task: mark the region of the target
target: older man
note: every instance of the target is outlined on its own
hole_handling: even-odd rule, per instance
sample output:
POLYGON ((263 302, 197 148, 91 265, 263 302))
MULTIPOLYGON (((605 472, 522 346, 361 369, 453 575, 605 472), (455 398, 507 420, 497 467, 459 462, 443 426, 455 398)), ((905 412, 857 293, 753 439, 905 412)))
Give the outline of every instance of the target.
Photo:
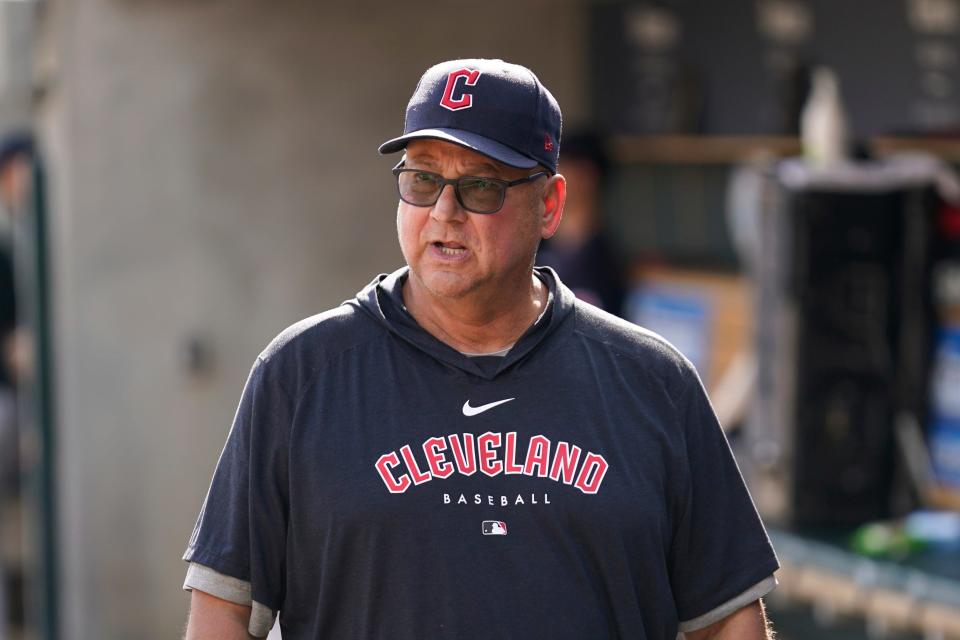
POLYGON ((533 268, 538 243, 558 229, 566 195, 564 178, 557 173, 561 118, 557 102, 529 69, 497 60, 460 60, 435 65, 424 74, 408 106, 404 135, 382 145, 381 153, 406 152, 393 171, 399 189, 398 234, 407 267, 378 277, 350 302, 288 328, 256 360, 186 555, 190 565, 185 587, 193 591, 187 638, 240 638, 266 635, 278 611, 285 640, 327 638, 617 638, 673 640, 680 629, 691 638, 766 638, 765 621, 759 599, 773 587, 777 562, 697 375, 688 362, 662 339, 577 300, 550 269, 533 268))

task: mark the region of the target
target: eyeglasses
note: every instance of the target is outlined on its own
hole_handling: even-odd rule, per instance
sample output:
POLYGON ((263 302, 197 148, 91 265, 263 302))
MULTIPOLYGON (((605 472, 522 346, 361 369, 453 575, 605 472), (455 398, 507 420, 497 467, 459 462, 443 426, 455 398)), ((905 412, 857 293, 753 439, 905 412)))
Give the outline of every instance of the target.
POLYGON ((417 169, 404 168, 402 162, 391 170, 397 180, 398 190, 401 200, 408 204, 423 207, 433 206, 438 200, 445 185, 452 185, 458 202, 464 210, 478 214, 489 214, 496 213, 502 208, 508 188, 533 181, 542 176, 548 176, 549 172, 541 171, 517 180, 509 181, 489 177, 463 176, 448 180, 438 173, 417 169))

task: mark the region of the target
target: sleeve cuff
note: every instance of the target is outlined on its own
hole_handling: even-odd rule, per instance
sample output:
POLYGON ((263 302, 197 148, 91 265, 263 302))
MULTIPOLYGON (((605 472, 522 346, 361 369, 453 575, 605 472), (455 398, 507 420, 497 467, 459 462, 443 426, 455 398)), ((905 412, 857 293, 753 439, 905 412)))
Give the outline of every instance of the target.
POLYGON ((679 625, 679 631, 683 632, 694 631, 710 625, 730 615, 736 611, 766 595, 776 587, 778 583, 775 575, 771 575, 738 595, 708 612, 702 615, 687 621, 681 621, 679 625))
POLYGON ((277 612, 251 598, 251 586, 249 582, 225 575, 207 566, 191 561, 182 589, 189 591, 196 589, 227 601, 251 607, 251 615, 247 631, 254 637, 265 638, 269 633, 275 622, 277 612))

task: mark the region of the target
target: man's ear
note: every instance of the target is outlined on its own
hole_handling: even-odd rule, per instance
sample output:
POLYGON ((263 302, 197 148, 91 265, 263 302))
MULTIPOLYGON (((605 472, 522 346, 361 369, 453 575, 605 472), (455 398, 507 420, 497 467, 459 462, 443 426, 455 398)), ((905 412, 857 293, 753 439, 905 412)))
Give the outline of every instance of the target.
POLYGON ((549 177, 543 193, 543 210, 541 218, 541 237, 546 240, 555 234, 560 223, 566 198, 566 182, 564 176, 560 174, 549 177))

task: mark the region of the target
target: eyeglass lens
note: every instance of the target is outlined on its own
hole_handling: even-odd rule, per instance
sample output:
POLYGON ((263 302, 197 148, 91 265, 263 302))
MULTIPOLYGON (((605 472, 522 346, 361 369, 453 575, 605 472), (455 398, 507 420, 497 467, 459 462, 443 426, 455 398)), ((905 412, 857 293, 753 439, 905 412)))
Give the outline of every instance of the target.
MULTIPOLYGON (((455 185, 461 203, 466 209, 478 213, 488 213, 496 211, 501 207, 506 186, 501 182, 480 177, 461 177, 455 185)), ((398 182, 401 198, 408 203, 420 206, 429 206, 434 204, 438 198, 443 185, 441 176, 430 172, 420 171, 403 171, 398 174, 398 182)))

